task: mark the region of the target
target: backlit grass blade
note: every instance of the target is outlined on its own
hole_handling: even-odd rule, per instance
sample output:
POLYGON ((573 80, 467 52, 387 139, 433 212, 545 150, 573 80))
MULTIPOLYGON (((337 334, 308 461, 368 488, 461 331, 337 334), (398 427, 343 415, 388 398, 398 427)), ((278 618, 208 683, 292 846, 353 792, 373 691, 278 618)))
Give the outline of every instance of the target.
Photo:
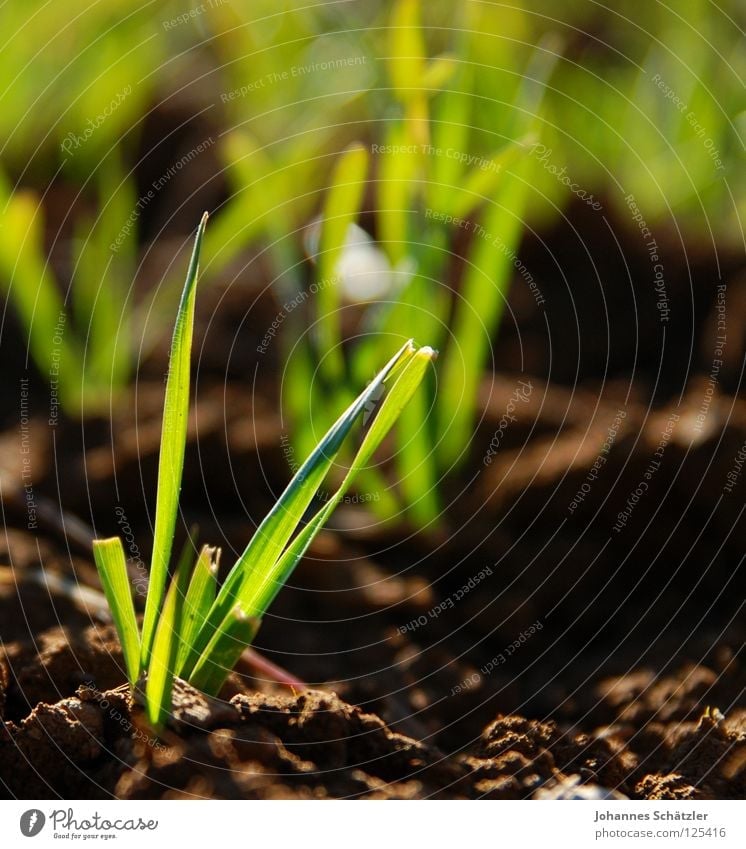
POLYGON ((43 257, 43 215, 40 203, 31 191, 17 191, 8 197, 0 222, 0 287, 14 306, 27 334, 29 349, 40 373, 57 375, 63 403, 68 402, 80 392, 82 381, 82 357, 78 348, 71 339, 68 314, 54 278, 43 257))
POLYGON ((131 684, 135 686, 140 674, 140 640, 124 552, 121 541, 118 537, 93 541, 93 553, 97 568, 122 648, 128 678, 131 684))
POLYGON ((242 608, 253 615, 262 616, 316 535, 326 522, 349 488, 358 473, 367 467, 375 452, 417 392, 429 368, 437 353, 427 346, 414 351, 393 377, 390 386, 374 419, 341 484, 329 500, 313 517, 291 543, 276 564, 272 572, 265 575, 254 572, 244 588, 240 601, 242 608))
POLYGON ((526 155, 532 140, 530 136, 519 141, 508 145, 489 160, 484 160, 480 165, 474 166, 470 172, 464 176, 460 190, 454 193, 450 201, 450 210, 453 217, 462 218, 470 214, 474 208, 478 207, 487 199, 495 196, 504 169, 514 164, 520 155, 526 155))
POLYGON ((316 328, 320 350, 325 354, 324 367, 331 380, 341 380, 344 376, 344 362, 341 347, 341 331, 338 310, 340 302, 339 287, 336 283, 337 267, 346 243, 349 228, 356 220, 361 206, 368 164, 368 157, 364 147, 355 143, 343 152, 335 166, 324 206, 318 256, 318 272, 321 285, 316 296, 318 321, 316 328))
POLYGON ((173 685, 180 642, 184 605, 190 575, 191 545, 188 541, 176 573, 172 580, 159 615, 148 666, 145 687, 146 714, 151 724, 156 728, 160 728, 168 717, 171 707, 173 685))
POLYGON ((248 617, 239 606, 236 606, 227 616, 220 631, 215 634, 197 663, 189 679, 191 684, 209 695, 217 695, 227 676, 236 664, 243 651, 254 639, 261 623, 260 618, 248 617))
MULTIPOLYGON (((478 388, 488 349, 502 316, 523 224, 522 220, 532 184, 531 176, 538 168, 536 159, 525 152, 502 177, 497 194, 483 212, 482 229, 474 234, 462 285, 462 296, 454 313, 452 341, 445 353, 437 402, 436 428, 439 434, 438 457, 441 469, 447 470, 465 458, 476 413, 478 388)), ((546 82, 556 62, 555 42, 548 38, 537 49, 517 98, 515 111, 518 115, 516 137, 539 135, 542 119, 541 111, 546 82)))
POLYGON ((204 622, 216 598, 218 565, 220 556, 220 549, 205 545, 201 550, 194 569, 185 598, 181 627, 180 642, 175 671, 180 675, 191 645, 204 622))
MULTIPOLYGON (((279 558, 266 569, 248 569, 244 582, 236 594, 239 607, 249 618, 260 619, 316 535, 344 496, 358 472, 366 467, 374 453, 420 385, 436 353, 429 348, 416 349, 411 347, 406 358, 402 358, 389 376, 392 382, 344 479, 334 494, 301 530, 279 558)), ((245 646, 232 637, 224 639, 222 635, 230 628, 234 614, 232 609, 226 616, 195 666, 190 682, 209 693, 217 694, 228 671, 233 668, 245 646), (198 671, 209 667, 213 671, 208 679, 198 671), (213 653, 221 659, 219 663, 213 662, 213 653), (222 667, 223 677, 218 675, 222 667)))
MULTIPOLYGON (((97 319, 102 325, 98 330, 102 352, 110 372, 104 376, 117 390, 127 385, 132 367, 130 288, 133 284, 137 254, 137 239, 133 236, 123 241, 104 279, 105 290, 97 310, 97 319)), ((118 237, 122 226, 138 203, 134 177, 126 173, 121 150, 116 146, 110 155, 101 164, 98 175, 100 207, 100 217, 95 230, 97 248, 102 270, 107 264, 107 255, 111 256, 110 247, 118 237)))
POLYGON ((385 148, 393 152, 380 154, 377 189, 378 197, 377 223, 379 239, 392 264, 400 263, 406 256, 408 239, 410 235, 413 195, 416 185, 415 180, 418 167, 418 156, 405 144, 406 136, 404 125, 400 123, 391 125, 387 133, 385 148))
POLYGON ((200 631, 183 669, 185 675, 190 676, 196 662, 220 626, 242 596, 242 589, 254 573, 261 575, 271 568, 281 554, 327 475, 343 443, 366 406, 378 395, 385 380, 400 369, 415 354, 413 344, 408 341, 368 386, 337 420, 302 465, 270 512, 261 524, 224 582, 206 623, 200 631))
POLYGON ((427 382, 423 382, 414 393, 408 406, 402 411, 396 431, 397 453, 397 475, 404 502, 407 506, 407 513, 416 527, 424 527, 437 520, 441 510, 438 492, 438 473, 434 443, 427 422, 429 410, 433 397, 427 382))
POLYGON ((206 212, 199 225, 173 334, 165 396, 158 475, 156 511, 152 558, 142 635, 142 665, 147 667, 153 640, 156 622, 160 610, 171 553, 177 514, 183 467, 190 393, 190 360, 196 288, 201 244, 207 220, 206 212))
POLYGON ((463 297, 456 310, 451 341, 441 372, 442 378, 438 399, 438 431, 441 435, 437 451, 441 467, 446 469, 463 458, 471 437, 472 423, 476 414, 477 393, 488 349, 503 312, 513 266, 512 260, 523 225, 521 217, 529 187, 527 169, 532 163, 525 158, 507 178, 497 199, 489 204, 482 219, 482 226, 490 238, 475 236, 463 283, 463 297))

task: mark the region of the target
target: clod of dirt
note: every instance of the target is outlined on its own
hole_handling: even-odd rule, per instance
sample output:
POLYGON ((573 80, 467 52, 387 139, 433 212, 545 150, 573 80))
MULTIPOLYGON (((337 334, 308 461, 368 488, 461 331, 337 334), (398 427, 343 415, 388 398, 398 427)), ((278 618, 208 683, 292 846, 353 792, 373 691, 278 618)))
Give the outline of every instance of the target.
POLYGON ((5 716, 16 721, 24 717, 40 702, 52 704, 62 698, 73 695, 81 684, 91 684, 101 691, 120 685, 126 679, 120 645, 113 626, 91 626, 77 633, 71 628, 55 628, 42 632, 35 642, 15 642, 3 647, 10 678, 7 690, 5 716))
MULTIPOLYGON (((73 697, 64 699, 55 704, 41 703, 17 725, 12 722, 2 722, 0 734, 0 757, 4 766, 4 784, 8 796, 18 798, 101 798, 102 788, 95 777, 111 753, 111 718, 101 705, 73 697)), ((118 715, 126 715, 126 700, 119 694, 111 693, 105 708, 111 713, 114 704, 118 704, 118 715)), ((116 730, 121 737, 130 729, 120 725, 116 730)))
POLYGON ((183 735, 177 738, 164 733, 165 746, 141 747, 133 770, 123 771, 114 791, 121 798, 178 798, 198 796, 225 798, 319 798, 330 797, 407 798, 443 795, 465 796, 466 788, 459 785, 466 772, 461 766, 444 763, 439 755, 424 744, 391 731, 379 718, 343 702, 333 694, 308 690, 295 696, 237 695, 228 704, 206 699, 183 682, 175 699, 175 710, 183 735), (184 717, 196 717, 203 726, 212 726, 219 717, 223 725, 206 734, 192 722, 187 734, 184 717))
POLYGON ((740 710, 727 718, 717 711, 706 711, 698 721, 666 725, 651 722, 643 731, 644 743, 649 750, 648 757, 641 763, 646 773, 653 763, 653 769, 638 781, 635 788, 636 794, 647 799, 743 799, 746 795, 746 761, 743 756, 746 745, 746 711, 740 710))
POLYGON ((621 742, 610 735, 594 735, 562 733, 554 722, 541 722, 517 716, 502 716, 485 729, 475 756, 466 757, 465 761, 472 771, 476 790, 483 797, 497 799, 520 799, 535 796, 540 792, 562 792, 558 788, 572 781, 601 786, 611 792, 622 784, 634 761, 621 742))

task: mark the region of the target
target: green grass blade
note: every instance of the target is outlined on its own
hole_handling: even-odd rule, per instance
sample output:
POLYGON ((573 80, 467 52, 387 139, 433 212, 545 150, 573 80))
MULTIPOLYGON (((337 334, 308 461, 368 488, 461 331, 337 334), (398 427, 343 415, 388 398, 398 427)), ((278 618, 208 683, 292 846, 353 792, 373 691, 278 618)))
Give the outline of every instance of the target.
POLYGON ((388 128, 384 150, 398 151, 380 154, 377 188, 378 194, 377 227, 380 241, 390 260, 395 265, 406 258, 411 227, 410 219, 412 215, 413 196, 417 188, 416 178, 419 158, 417 154, 412 152, 406 142, 406 133, 403 123, 397 123, 388 128))
POLYGON ((337 420, 302 465, 260 526, 227 577, 211 610, 207 621, 200 631, 183 668, 184 675, 190 676, 196 662, 228 615, 242 596, 242 589, 253 573, 263 575, 271 568, 281 554, 329 472, 336 456, 354 424, 372 399, 376 397, 384 381, 397 375, 403 366, 414 354, 412 343, 408 341, 368 386, 337 420))
MULTIPOLYGON (((474 234, 462 285, 462 296, 454 314, 452 341, 445 353, 437 404, 436 427, 439 435, 438 458, 441 470, 445 471, 464 459, 471 439, 479 386, 488 350, 503 314, 511 274, 523 227, 522 219, 528 202, 533 176, 539 168, 536 158, 524 152, 509 170, 504 170, 496 196, 484 210, 481 223, 482 229, 474 234)), ((542 105, 546 82, 556 62, 552 39, 546 39, 536 50, 517 100, 515 111, 517 115, 516 138, 538 135, 542 124, 542 105)))
POLYGON ((34 194, 28 191, 17 191, 9 197, 0 222, 0 288, 12 303, 27 333, 29 350, 40 372, 46 376, 54 371, 58 376, 61 397, 64 404, 80 392, 82 380, 82 356, 72 334, 65 305, 54 278, 44 259, 42 222, 43 216, 39 202, 34 194))
POLYGON ((436 455, 427 419, 432 397, 430 386, 423 382, 414 393, 409 404, 402 412, 395 432, 397 444, 397 476, 408 516, 416 527, 422 528, 436 521, 440 513, 441 503, 438 494, 438 471, 436 463, 436 455))
POLYGON ((165 586, 175 529, 184 458, 190 390, 190 361, 195 299, 201 243, 207 220, 206 212, 198 227, 191 259, 173 333, 165 398, 158 475, 156 513, 149 590, 146 602, 142 636, 142 666, 147 667, 165 586))
MULTIPOLYGON (((343 497, 357 474, 367 466, 373 455, 419 386, 435 354, 429 347, 416 350, 410 349, 408 357, 401 360, 389 375, 392 385, 386 394, 346 475, 335 493, 301 530, 277 560, 263 569, 249 567, 237 595, 240 608, 249 619, 260 619, 312 541, 343 497)), ((229 634, 234 613, 231 609, 216 630, 196 665, 189 681, 209 693, 216 694, 228 672, 234 666, 245 646, 229 634), (209 681, 198 670, 211 669, 209 681), (213 655, 220 658, 219 662, 213 661, 213 655)))
POLYGON ((352 144, 340 157, 334 169, 330 189, 325 200, 321 229, 318 260, 319 279, 326 285, 320 286, 316 296, 318 322, 316 328, 320 350, 324 355, 323 366, 330 380, 341 380, 344 376, 344 362, 341 347, 341 332, 339 311, 340 299, 339 287, 328 283, 336 280, 338 264, 344 250, 350 225, 355 222, 360 211, 368 166, 368 154, 360 144, 352 144))
POLYGON ((404 103, 420 97, 419 87, 426 70, 426 52, 420 24, 420 0, 398 0, 393 8, 389 24, 389 49, 390 57, 388 67, 389 77, 399 99, 404 103))
POLYGON ((93 541, 93 553, 97 568, 122 648, 128 678, 133 687, 136 683, 140 673, 140 640, 124 552, 121 541, 118 537, 93 541))
POLYGON ((204 545, 201 550, 194 569, 185 598, 179 649, 176 664, 176 672, 180 675, 189 653, 189 649, 203 624, 216 598, 218 565, 220 556, 220 549, 204 545))
POLYGON ((450 202, 449 212, 457 218, 462 218, 468 215, 487 199, 495 196, 503 172, 506 167, 513 165, 521 154, 525 156, 532 141, 530 136, 519 141, 511 143, 490 159, 483 162, 481 166, 476 166, 465 176, 460 189, 456 191, 450 202))
POLYGON ((220 631, 215 633, 205 651, 199 659, 189 679, 192 685, 209 695, 217 696, 227 676, 233 668, 243 651, 253 640, 261 624, 261 619, 246 616, 237 605, 226 618, 220 631))
POLYGON ((512 258, 517 247, 522 227, 521 217, 529 188, 527 169, 531 164, 527 156, 508 177, 498 198, 488 206, 482 220, 482 226, 489 237, 475 236, 463 282, 463 298, 459 303, 454 320, 452 340, 444 360, 438 404, 438 431, 441 435, 438 447, 440 467, 446 469, 463 458, 471 437, 472 424, 476 411, 477 394, 488 349, 504 310, 513 265, 512 258))
POLYGON ((189 581, 191 556, 191 543, 187 541, 184 554, 181 558, 176 574, 172 580, 159 616, 147 671, 147 679, 145 683, 145 696, 146 714, 151 724, 156 728, 162 727, 170 712, 174 678, 180 643, 185 598, 189 581))

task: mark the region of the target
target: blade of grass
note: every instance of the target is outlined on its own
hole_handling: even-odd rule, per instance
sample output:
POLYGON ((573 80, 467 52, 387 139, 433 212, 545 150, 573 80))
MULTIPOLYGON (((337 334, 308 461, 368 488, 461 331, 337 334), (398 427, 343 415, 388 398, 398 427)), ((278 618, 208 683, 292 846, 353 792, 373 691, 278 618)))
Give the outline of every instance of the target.
MULTIPOLYGON (((236 595, 241 610, 250 618, 260 619, 303 555, 312 541, 343 497, 359 471, 365 467, 420 385, 436 353, 429 348, 420 348, 392 369, 393 384, 386 394, 354 459, 341 484, 329 500, 300 531, 278 559, 264 569, 248 568, 245 578, 236 595)), ((211 694, 217 694, 228 671, 234 666, 245 646, 232 637, 223 639, 231 624, 232 610, 223 621, 198 661, 189 680, 195 686, 211 694), (198 671, 208 667, 213 670, 209 678, 198 671), (210 663, 213 652, 220 657, 220 664, 210 663), (221 679, 218 674, 218 666, 222 667, 224 673, 221 679)))
POLYGON ((41 374, 49 374, 53 364, 57 371, 63 403, 78 395, 82 383, 82 356, 70 333, 70 327, 62 334, 55 329, 64 326, 68 319, 65 305, 53 276, 43 258, 42 213, 38 200, 31 191, 18 191, 10 196, 3 214, 0 229, 0 285, 14 306, 27 333, 29 350, 41 374), (60 358, 53 363, 52 359, 55 354, 60 358))
POLYGON ((185 598, 180 639, 180 644, 176 664, 176 672, 180 675, 191 646, 199 630, 203 624, 216 597, 217 589, 217 577, 220 554, 220 549, 204 545, 201 550, 194 569, 185 598))
POLYGON ((384 149, 392 152, 379 154, 380 158, 377 187, 378 197, 377 223, 380 240, 392 264, 397 264, 406 257, 411 225, 410 221, 418 162, 418 156, 410 150, 406 143, 404 127, 400 122, 388 128, 384 149))
POLYGON ((349 227, 357 219, 362 201, 368 165, 368 154, 360 144, 353 144, 343 152, 335 166, 324 206, 321 228, 318 262, 319 279, 324 284, 319 287, 317 297, 317 321, 316 330, 320 349, 325 355, 323 361, 325 372, 331 381, 341 381, 344 377, 344 360, 341 348, 341 332, 339 312, 340 297, 339 288, 335 283, 337 276, 337 267, 346 243, 349 227))
POLYGON ((183 467, 190 391, 190 360, 196 288, 201 244, 207 220, 206 212, 199 225, 173 334, 165 396, 158 474, 156 512, 152 558, 142 635, 142 665, 147 668, 157 620, 162 602, 176 522, 183 467))
POLYGON ((155 729, 162 727, 170 712, 174 677, 179 649, 185 598, 189 581, 191 557, 191 544, 188 540, 176 573, 171 582, 162 608, 159 615, 147 671, 147 679, 145 683, 145 701, 147 717, 155 729))
MULTIPOLYGON (((462 284, 463 297, 458 302, 453 321, 452 343, 446 351, 437 401, 436 429, 439 434, 438 457, 441 468, 446 470, 463 459, 471 439, 479 385, 488 349, 502 316, 515 255, 523 226, 522 219, 532 184, 532 175, 539 167, 535 158, 526 153, 518 158, 511 170, 505 170, 497 194, 483 211, 482 228, 474 237, 462 284)), ((516 101, 516 138, 531 137, 539 134, 542 122, 542 104, 547 81, 557 60, 558 42, 549 36, 537 47, 516 101)))
POLYGON ((199 659, 189 680, 192 685, 208 695, 217 695, 228 675, 247 646, 251 644, 259 629, 262 620, 254 617, 248 617, 238 605, 227 616, 220 631, 215 633, 205 651, 199 659))
POLYGON ((241 595, 241 589, 252 572, 263 574, 274 564, 297 527, 328 473, 340 448, 369 401, 376 396, 387 377, 393 377, 415 353, 411 341, 405 344, 331 427, 300 468, 254 534, 250 542, 229 573, 208 616, 195 641, 183 669, 184 675, 190 675, 198 659, 241 595))
POLYGON ((97 568, 122 648, 128 678, 132 686, 136 685, 140 672, 140 640, 124 552, 121 541, 118 537, 93 541, 93 553, 97 568))

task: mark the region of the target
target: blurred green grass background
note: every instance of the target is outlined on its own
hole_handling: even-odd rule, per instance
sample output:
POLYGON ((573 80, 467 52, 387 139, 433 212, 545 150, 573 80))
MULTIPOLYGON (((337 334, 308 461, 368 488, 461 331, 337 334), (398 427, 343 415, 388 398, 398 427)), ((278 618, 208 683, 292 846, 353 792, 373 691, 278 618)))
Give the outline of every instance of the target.
MULTIPOLYGON (((55 177, 86 185, 114 145, 123 145, 129 160, 158 141, 144 137, 152 126, 153 110, 178 109, 184 114, 205 114, 221 131, 221 152, 230 164, 230 130, 247 131, 275 176, 273 190, 293 197, 291 220, 312 207, 329 167, 322 159, 355 138, 376 137, 376 126, 394 106, 385 69, 390 4, 371 2, 318 3, 216 0, 199 3, 75 2, 62 5, 38 2, 2 5, 0 65, 5 83, 0 100, 0 156, 13 185, 31 185, 43 191, 55 177)), ((423 4, 428 53, 449 52, 461 70, 446 85, 466 88, 470 101, 461 117, 473 127, 470 155, 489 156, 516 118, 511 105, 534 46, 549 32, 561 38, 561 58, 550 82, 542 138, 554 164, 589 192, 603 192, 617 200, 633 192, 651 220, 670 219, 694 231, 717 224, 718 239, 739 239, 743 205, 744 53, 742 30, 744 8, 739 2, 715 4, 701 0, 674 5, 622 2, 610 7, 584 2, 506 4, 479 2, 423 4)), ((569 191, 547 170, 540 177, 530 207, 539 220, 568 202, 569 191)), ((439 117, 449 120, 445 101, 439 117)))

